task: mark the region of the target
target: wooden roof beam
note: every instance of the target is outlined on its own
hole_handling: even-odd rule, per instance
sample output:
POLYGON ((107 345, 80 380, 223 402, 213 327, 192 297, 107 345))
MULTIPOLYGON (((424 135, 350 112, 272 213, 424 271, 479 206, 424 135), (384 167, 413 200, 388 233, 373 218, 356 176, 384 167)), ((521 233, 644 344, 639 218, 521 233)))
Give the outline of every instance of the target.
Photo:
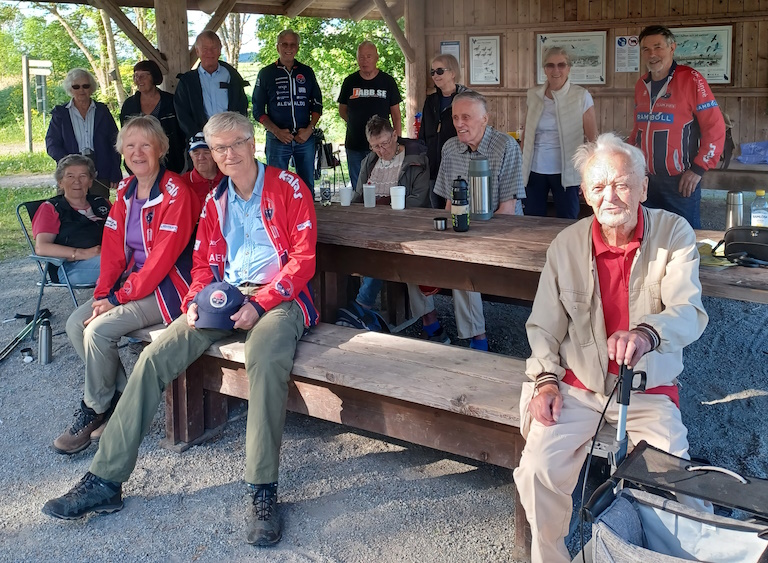
POLYGON ((349 9, 349 13, 350 17, 353 21, 357 22, 361 21, 364 17, 374 9, 375 5, 373 0, 359 0, 349 9))
POLYGON ((147 59, 152 60, 157 63, 163 74, 168 74, 169 70, 167 57, 153 46, 151 42, 146 38, 123 12, 113 0, 88 0, 89 4, 98 9, 103 9, 132 42, 138 47, 147 59))
POLYGON ((285 10, 287 17, 292 18, 299 16, 302 12, 314 2, 314 0, 290 0, 286 6, 285 10))
POLYGON ((403 32, 399 26, 394 15, 387 5, 385 0, 373 0, 376 7, 380 12, 390 31, 400 47, 409 63, 414 63, 416 59, 416 55, 415 51, 406 38, 403 32))
MULTIPOLYGON (((231 11, 237 2, 237 0, 222 0, 209 21, 204 28, 204 30, 217 31, 231 11)), ((190 50, 190 68, 194 65, 198 57, 194 45, 190 50)))

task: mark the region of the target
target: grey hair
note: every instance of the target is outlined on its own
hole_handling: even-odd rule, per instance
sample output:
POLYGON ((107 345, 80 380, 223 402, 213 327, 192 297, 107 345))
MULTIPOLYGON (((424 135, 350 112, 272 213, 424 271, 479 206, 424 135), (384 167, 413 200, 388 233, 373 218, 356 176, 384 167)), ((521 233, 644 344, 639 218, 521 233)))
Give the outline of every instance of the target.
POLYGON ((641 179, 646 176, 646 163, 644 155, 640 149, 623 141, 619 136, 611 132, 607 132, 599 135, 596 141, 583 144, 578 147, 573 157, 573 162, 583 179, 585 176, 586 168, 595 157, 599 154, 621 154, 625 156, 631 165, 634 173, 641 179))
POLYGON ((213 41, 215 43, 220 47, 223 45, 220 38, 214 31, 210 30, 204 30, 196 37, 194 45, 196 47, 198 47, 201 40, 206 39, 213 41))
POLYGON ((461 79, 461 73, 459 64, 456 58, 452 55, 443 53, 444 54, 439 54, 434 57, 431 62, 431 65, 433 65, 437 62, 439 62, 446 67, 449 71, 453 72, 454 76, 454 80, 457 84, 461 79))
POLYGON ((92 74, 86 70, 81 68, 74 68, 69 71, 66 76, 63 83, 63 88, 70 97, 74 97, 73 89, 71 87, 74 82, 79 80, 84 77, 87 78, 91 88, 90 89, 91 94, 95 93, 97 86, 96 80, 92 74))
POLYGON ((383 118, 379 115, 375 115, 370 118, 366 124, 365 131, 366 137, 369 142, 372 137, 375 137, 383 133, 387 133, 391 134, 395 130, 390 123, 389 118, 383 118))
POLYGON ((484 113, 488 114, 487 113, 487 101, 485 97, 478 92, 471 90, 464 90, 464 91, 456 95, 453 100, 454 107, 457 102, 465 100, 480 104, 482 106, 484 113))
POLYGON ((129 119, 123 126, 118 133, 115 148, 123 156, 123 144, 125 136, 136 130, 140 131, 155 143, 160 153, 162 162, 169 149, 169 141, 158 119, 151 115, 139 115, 129 119))
POLYGON ((277 43, 279 44, 284 36, 288 35, 292 35, 296 40, 297 44, 300 44, 300 36, 297 32, 290 28, 287 28, 279 33, 277 37, 277 43))
POLYGON ((61 182, 68 168, 72 166, 83 166, 87 167, 89 176, 91 180, 95 179, 97 175, 93 160, 81 154, 72 154, 64 157, 58 162, 54 175, 57 184, 61 182))
POLYGON ((359 53, 362 48, 368 46, 369 46, 373 47, 377 54, 378 56, 378 51, 377 47, 372 41, 368 40, 364 40, 358 45, 357 49, 357 53, 359 53))
POLYGON ((566 60, 567 65, 570 67, 572 66, 571 58, 569 53, 564 47, 558 46, 552 46, 546 50, 542 59, 542 65, 545 65, 547 61, 550 57, 558 55, 562 55, 566 60))
POLYGON ((652 25, 648 26, 642 30, 639 36, 639 42, 643 43, 642 42, 645 37, 656 35, 660 35, 664 37, 668 46, 670 46, 676 42, 676 39, 672 31, 668 28, 664 26, 660 25, 652 25))
POLYGON ((254 125, 248 118, 237 112, 228 111, 216 114, 209 119, 203 129, 203 133, 207 144, 212 150, 211 137, 226 132, 236 131, 242 133, 245 137, 254 137, 254 125))

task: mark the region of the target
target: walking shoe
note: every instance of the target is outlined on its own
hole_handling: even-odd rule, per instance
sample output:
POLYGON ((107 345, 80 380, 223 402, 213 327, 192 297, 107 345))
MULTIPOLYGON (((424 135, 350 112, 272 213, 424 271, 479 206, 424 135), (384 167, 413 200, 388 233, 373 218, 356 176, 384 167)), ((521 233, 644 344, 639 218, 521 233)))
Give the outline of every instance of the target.
POLYGON ((53 447, 58 453, 71 455, 81 451, 88 447, 91 442, 90 438, 93 431, 100 427, 106 421, 106 413, 102 414, 97 414, 94 410, 87 407, 83 401, 81 401, 81 406, 75 413, 75 419, 72 425, 59 436, 53 443, 53 447))
POLYGON ((338 309, 336 325, 359 329, 365 329, 375 332, 382 332, 389 333, 389 327, 381 315, 377 312, 371 309, 367 309, 355 301, 351 301, 346 308, 338 309))
POLYGON ((118 483, 107 481, 87 471, 81 481, 63 496, 47 501, 42 510, 44 514, 61 519, 71 520, 80 518, 91 512, 102 514, 115 512, 123 509, 122 492, 122 484, 118 483))
POLYGON ((443 327, 440 327, 434 334, 430 336, 425 330, 422 330, 419 335, 420 339, 443 344, 451 344, 450 338, 444 331, 443 327))
POLYGON ((277 483, 261 485, 254 485, 249 483, 248 488, 251 501, 248 508, 247 519, 247 543, 262 547, 274 545, 279 542, 282 536, 281 523, 277 501, 277 483))
POLYGON ((101 436, 102 435, 111 416, 114 411, 117 404, 122 394, 116 391, 112 399, 110 407, 106 414, 104 422, 90 434, 90 442, 93 444, 98 444, 101 436))

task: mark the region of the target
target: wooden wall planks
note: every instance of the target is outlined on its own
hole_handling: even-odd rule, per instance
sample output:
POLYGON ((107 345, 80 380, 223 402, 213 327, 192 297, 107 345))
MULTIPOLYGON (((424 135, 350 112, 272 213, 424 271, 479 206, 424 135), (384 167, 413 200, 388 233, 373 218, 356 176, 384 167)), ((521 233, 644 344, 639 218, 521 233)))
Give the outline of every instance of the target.
POLYGON ((713 89, 720 105, 734 122, 734 137, 737 143, 768 139, 768 0, 424 0, 426 7, 425 25, 427 62, 439 51, 441 41, 461 40, 462 84, 468 84, 469 61, 466 39, 471 35, 497 34, 501 36, 502 85, 498 87, 476 88, 489 97, 492 124, 500 130, 513 131, 523 126, 526 110, 525 91, 535 85, 535 34, 558 31, 607 30, 607 68, 606 85, 587 87, 594 97, 600 130, 627 133, 632 129, 633 90, 640 73, 614 73, 613 45, 616 36, 636 34, 646 25, 661 22, 671 26, 733 25, 732 68, 733 82, 729 85, 714 85, 713 89))

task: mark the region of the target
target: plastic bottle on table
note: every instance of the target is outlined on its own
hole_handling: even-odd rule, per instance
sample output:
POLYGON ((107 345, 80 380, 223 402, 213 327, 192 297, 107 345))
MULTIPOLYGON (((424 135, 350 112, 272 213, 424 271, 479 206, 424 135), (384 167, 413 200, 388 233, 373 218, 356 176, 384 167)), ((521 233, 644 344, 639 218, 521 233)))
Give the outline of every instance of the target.
POLYGON ((756 190, 756 196, 751 205, 751 226, 755 226, 768 227, 768 202, 765 197, 765 190, 756 190))

